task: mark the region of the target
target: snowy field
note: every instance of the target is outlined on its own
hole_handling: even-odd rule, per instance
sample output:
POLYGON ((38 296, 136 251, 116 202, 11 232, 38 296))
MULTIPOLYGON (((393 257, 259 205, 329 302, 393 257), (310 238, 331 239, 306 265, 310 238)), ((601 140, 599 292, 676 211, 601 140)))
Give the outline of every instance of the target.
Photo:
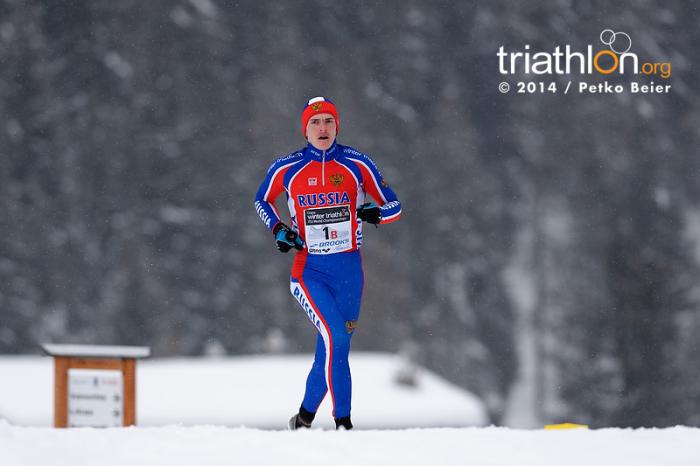
POLYGON ((245 465, 278 466, 282 465, 385 466, 389 465, 412 466, 561 466, 697 466, 700 462, 700 429, 678 427, 669 429, 616 429, 557 431, 533 431, 487 428, 426 429, 339 432, 323 430, 293 432, 207 426, 106 429, 61 429, 14 427, 0 420, 0 464, 7 466, 158 466, 219 466, 245 465))
MULTIPOLYGON (((282 429, 300 404, 307 374, 312 362, 312 355, 256 355, 218 358, 176 358, 139 361, 137 367, 137 422, 139 426, 186 425, 214 425, 270 429, 282 429)), ((393 354, 356 352, 350 358, 353 374, 353 419, 357 427, 376 429, 417 427, 458 427, 487 425, 487 419, 483 405, 477 397, 423 368, 415 367, 415 386, 396 384, 397 376, 407 370, 407 363, 401 358, 393 354)), ((51 358, 35 356, 1 356, 0 361, 0 417, 17 426, 48 427, 53 425, 53 363, 51 358)), ((334 427, 328 395, 320 407, 315 426, 323 428, 334 427)))
POLYGON ((354 400, 353 419, 359 429, 348 432, 333 431, 327 399, 319 413, 317 427, 309 431, 290 432, 283 430, 301 395, 311 356, 256 356, 203 359, 146 360, 138 364, 138 427, 101 429, 87 428, 51 429, 53 370, 51 358, 28 356, 0 358, 0 466, 138 466, 299 465, 368 466, 372 465, 429 466, 435 465, 496 466, 700 466, 700 429, 680 427, 669 429, 616 429, 553 431, 460 426, 483 426, 486 421, 480 400, 422 368, 416 368, 416 387, 396 384, 396 376, 405 369, 405 362, 396 356, 377 353, 355 353, 351 359, 354 376, 354 400))

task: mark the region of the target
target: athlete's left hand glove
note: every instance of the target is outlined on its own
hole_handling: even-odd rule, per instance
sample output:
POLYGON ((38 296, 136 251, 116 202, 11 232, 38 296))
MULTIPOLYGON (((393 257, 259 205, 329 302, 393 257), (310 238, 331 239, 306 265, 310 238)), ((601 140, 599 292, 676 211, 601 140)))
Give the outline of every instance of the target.
POLYGON ((278 250, 285 253, 289 251, 291 248, 295 248, 302 251, 304 247, 304 241, 299 237, 299 234, 280 221, 273 230, 278 250))
POLYGON ((380 223, 381 219, 381 210, 379 206, 372 202, 361 205, 357 210, 357 216, 363 221, 372 224, 376 225, 380 223))

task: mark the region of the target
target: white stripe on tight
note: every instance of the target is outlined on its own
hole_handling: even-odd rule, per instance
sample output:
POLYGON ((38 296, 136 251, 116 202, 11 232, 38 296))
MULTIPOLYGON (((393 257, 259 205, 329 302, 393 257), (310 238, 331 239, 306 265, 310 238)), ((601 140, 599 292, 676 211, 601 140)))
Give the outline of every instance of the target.
POLYGON ((333 406, 333 411, 335 411, 335 399, 331 381, 330 366, 331 348, 332 340, 330 336, 330 331, 319 317, 321 315, 317 308, 314 306, 302 287, 300 282, 290 281, 290 290, 292 294, 306 313, 313 325, 317 328, 323 339, 325 348, 325 354, 324 371, 327 387, 331 395, 333 406))

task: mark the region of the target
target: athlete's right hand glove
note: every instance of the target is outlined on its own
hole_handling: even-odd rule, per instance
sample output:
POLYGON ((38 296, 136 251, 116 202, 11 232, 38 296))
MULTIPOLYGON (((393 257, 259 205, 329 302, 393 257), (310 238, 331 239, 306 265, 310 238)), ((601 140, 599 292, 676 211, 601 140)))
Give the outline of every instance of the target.
POLYGON ((299 234, 280 221, 273 229, 273 233, 275 237, 277 247, 280 252, 287 253, 292 247, 302 251, 304 247, 304 241, 299 236, 299 234))

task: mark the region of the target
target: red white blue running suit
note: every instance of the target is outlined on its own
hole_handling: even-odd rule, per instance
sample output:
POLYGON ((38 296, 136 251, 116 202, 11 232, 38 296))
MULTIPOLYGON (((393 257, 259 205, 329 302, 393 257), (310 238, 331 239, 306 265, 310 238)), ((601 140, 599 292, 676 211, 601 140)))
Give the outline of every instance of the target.
POLYGON ((256 195, 256 210, 267 227, 272 230, 281 219, 273 202, 284 191, 291 217, 291 226, 305 242, 305 248, 297 253, 293 264, 290 282, 291 292, 318 331, 315 359, 307 379, 306 390, 302 406, 310 412, 316 412, 326 393, 330 391, 335 419, 350 416, 351 380, 348 357, 355 322, 359 317, 361 298, 364 280, 359 249, 362 241, 362 222, 357 216, 355 209, 367 201, 368 194, 381 208, 381 224, 391 223, 401 216, 401 205, 392 189, 384 182, 380 172, 370 157, 352 148, 335 143, 328 150, 322 151, 309 144, 305 148, 279 158, 273 162, 256 195))

